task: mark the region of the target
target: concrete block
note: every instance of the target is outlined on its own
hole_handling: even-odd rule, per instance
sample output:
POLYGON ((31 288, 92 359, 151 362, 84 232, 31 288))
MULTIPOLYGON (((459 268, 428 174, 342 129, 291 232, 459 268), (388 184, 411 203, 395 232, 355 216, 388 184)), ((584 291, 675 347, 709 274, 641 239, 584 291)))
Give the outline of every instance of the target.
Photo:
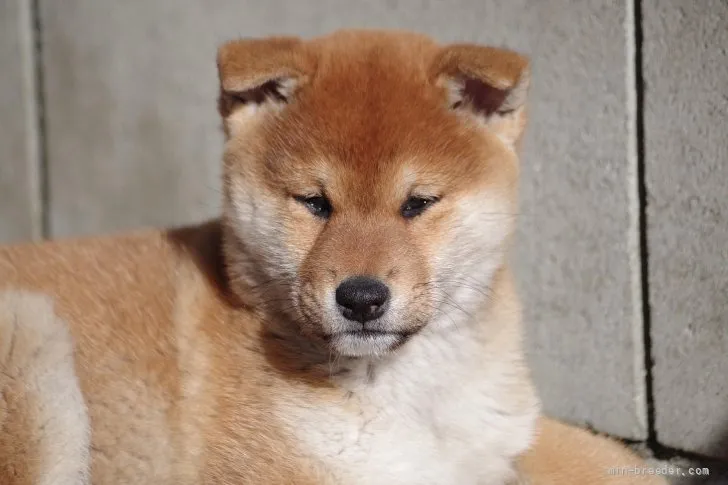
POLYGON ((644 439, 647 435, 642 310, 641 306, 636 173, 636 153, 630 121, 630 70, 627 39, 630 13, 622 2, 582 2, 529 2, 529 9, 511 18, 517 45, 525 40, 525 47, 534 59, 533 110, 523 163, 521 227, 515 261, 523 293, 529 347, 534 376, 540 390, 546 412, 566 420, 626 438, 644 439))
POLYGON ((645 127, 646 174, 648 194, 649 276, 654 363, 654 388, 657 440, 668 446, 728 459, 728 49, 728 3, 721 1, 668 0, 644 3, 645 127))
POLYGON ((30 0, 2 0, 0 4, 0 71, 2 75, 2 85, 0 89, 0 183, 0 242, 14 242, 41 237, 41 209, 39 185, 39 166, 36 118, 34 71, 35 67, 30 0))
POLYGON ((625 5, 601 1, 549 0, 366 1, 309 0, 231 1, 156 0, 143 3, 91 0, 41 1, 45 25, 51 194, 53 234, 60 235, 115 230, 133 225, 185 222, 217 211, 220 141, 214 101, 216 93, 214 55, 216 44, 231 37, 276 34, 313 35, 344 27, 408 28, 427 32, 445 41, 473 41, 512 46, 534 56, 533 123, 526 146, 518 268, 525 298, 529 341, 536 377, 549 413, 630 438, 645 437, 640 310, 634 300, 634 246, 635 214, 629 211, 633 193, 628 145, 625 40, 625 5))

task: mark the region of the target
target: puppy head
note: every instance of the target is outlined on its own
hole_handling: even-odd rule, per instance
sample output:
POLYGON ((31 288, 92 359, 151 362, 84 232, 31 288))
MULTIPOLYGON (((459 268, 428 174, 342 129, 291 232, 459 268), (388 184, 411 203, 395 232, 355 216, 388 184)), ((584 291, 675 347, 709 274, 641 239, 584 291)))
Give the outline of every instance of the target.
POLYGON ((524 127, 528 72, 526 59, 510 51, 473 45, 439 45, 426 37, 404 33, 347 31, 308 41, 291 38, 234 41, 219 48, 218 62, 221 90, 218 104, 226 135, 224 162, 225 222, 228 233, 227 255, 233 281, 244 281, 268 310, 281 312, 306 335, 325 342, 338 354, 354 357, 380 355, 392 351, 423 328, 434 331, 463 322, 486 296, 493 273, 504 263, 504 253, 514 222, 518 166, 517 149, 524 127))

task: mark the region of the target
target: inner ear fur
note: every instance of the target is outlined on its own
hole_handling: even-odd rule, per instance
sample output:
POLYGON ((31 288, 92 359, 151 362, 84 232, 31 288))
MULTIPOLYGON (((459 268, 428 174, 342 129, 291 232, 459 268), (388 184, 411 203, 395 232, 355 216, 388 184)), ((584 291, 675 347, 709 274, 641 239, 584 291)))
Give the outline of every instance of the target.
POLYGON ((220 88, 218 107, 221 117, 226 118, 239 106, 245 104, 262 104, 266 102, 288 102, 301 84, 305 82, 314 69, 312 57, 308 55, 301 39, 294 37, 270 37, 261 39, 240 39, 223 44, 218 50, 217 63, 220 88))
POLYGON ((525 125, 525 107, 528 95, 530 76, 529 62, 527 58, 511 50, 470 44, 454 44, 443 48, 433 63, 433 74, 436 83, 446 89, 450 106, 453 110, 468 112, 485 121, 489 128, 508 143, 515 143, 520 137, 525 125))

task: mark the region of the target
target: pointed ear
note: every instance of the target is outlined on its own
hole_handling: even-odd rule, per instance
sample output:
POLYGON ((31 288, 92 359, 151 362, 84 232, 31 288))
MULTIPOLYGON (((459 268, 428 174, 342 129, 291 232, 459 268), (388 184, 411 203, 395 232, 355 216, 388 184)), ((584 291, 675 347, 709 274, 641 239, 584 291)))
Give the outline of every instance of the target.
POLYGON ((466 44, 455 44, 443 48, 435 60, 434 67, 435 82, 447 90, 449 107, 454 110, 475 117, 484 123, 486 129, 494 133, 508 145, 513 146, 518 144, 524 130, 526 122, 525 109, 529 85, 529 64, 526 58, 512 51, 504 49, 466 44))
POLYGON ((223 119, 225 132, 228 137, 253 117, 258 116, 267 110, 281 107, 292 100, 297 89, 308 79, 314 68, 311 57, 306 52, 300 39, 291 37, 272 37, 261 39, 245 39, 228 42, 218 49, 217 61, 220 90, 218 101, 218 110, 223 119))

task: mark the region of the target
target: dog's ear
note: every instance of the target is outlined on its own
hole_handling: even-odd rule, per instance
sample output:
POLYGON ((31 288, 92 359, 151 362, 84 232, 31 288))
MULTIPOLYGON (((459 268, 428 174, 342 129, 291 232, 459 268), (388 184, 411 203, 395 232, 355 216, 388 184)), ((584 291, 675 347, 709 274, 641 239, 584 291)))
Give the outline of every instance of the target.
POLYGON ((486 129, 494 133, 505 143, 512 146, 518 144, 526 124, 525 108, 529 87, 529 63, 526 58, 510 50, 467 44, 457 44, 443 47, 433 64, 433 73, 436 83, 446 89, 450 109, 475 117, 484 123, 486 129))
POLYGON ((272 37, 260 39, 245 39, 228 42, 218 49, 217 61, 220 90, 218 101, 218 110, 223 119, 225 132, 228 137, 252 117, 264 113, 267 108, 279 108, 292 101, 296 91, 307 79, 313 69, 311 58, 306 52, 300 39, 292 37, 272 37))

